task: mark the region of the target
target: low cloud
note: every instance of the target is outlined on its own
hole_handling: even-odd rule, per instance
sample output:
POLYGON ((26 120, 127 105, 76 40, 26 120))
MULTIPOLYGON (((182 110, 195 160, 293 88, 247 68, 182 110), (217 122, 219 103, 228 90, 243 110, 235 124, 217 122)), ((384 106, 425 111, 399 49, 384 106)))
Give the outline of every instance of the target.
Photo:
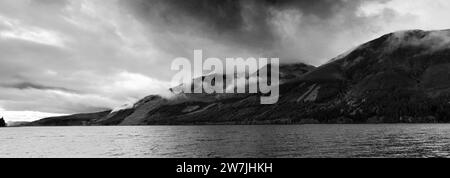
POLYGON ((60 91, 71 92, 75 93, 77 91, 69 89, 62 87, 44 86, 46 85, 37 84, 29 82, 20 82, 22 83, 10 84, 0 84, 0 87, 10 88, 21 89, 21 90, 28 89, 48 90, 55 90, 60 91))

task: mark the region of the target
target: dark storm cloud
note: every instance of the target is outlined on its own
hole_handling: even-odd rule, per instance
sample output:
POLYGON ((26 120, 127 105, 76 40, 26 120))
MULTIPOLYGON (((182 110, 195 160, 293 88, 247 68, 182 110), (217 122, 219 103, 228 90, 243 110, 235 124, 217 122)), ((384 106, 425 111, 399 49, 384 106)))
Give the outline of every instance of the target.
POLYGON ((239 41, 255 45, 259 45, 262 41, 258 42, 250 41, 256 39, 271 38, 268 31, 266 20, 268 14, 262 9, 253 7, 249 9, 244 6, 244 2, 231 0, 211 0, 207 1, 201 0, 185 0, 181 1, 173 0, 136 0, 132 1, 121 1, 132 7, 133 11, 138 17, 144 21, 149 21, 160 26, 162 30, 179 31, 183 31, 183 28, 174 28, 174 27, 202 25, 202 31, 209 32, 209 35, 218 36, 225 36, 229 38, 242 39, 239 41), (244 25, 251 25, 258 27, 251 30, 246 30, 244 25), (244 18, 250 18, 247 22, 244 18), (246 14, 246 11, 252 11, 246 14))
POLYGON ((306 15, 316 16, 320 18, 328 18, 336 13, 337 10, 350 7, 357 7, 361 0, 354 0, 350 1, 346 0, 245 0, 241 1, 233 0, 150 0, 127 0, 126 2, 131 4, 140 14, 147 18, 152 18, 146 15, 155 14, 151 11, 157 11, 160 18, 166 22, 174 24, 178 22, 178 19, 188 16, 203 22, 213 29, 222 32, 237 32, 242 31, 246 23, 250 23, 257 24, 259 28, 254 30, 263 30, 268 28, 267 19, 271 18, 270 8, 281 9, 297 9, 301 11, 306 15), (246 11, 252 11, 252 22, 245 21, 246 11))
POLYGON ((29 89, 46 90, 54 90, 67 92, 74 93, 78 93, 74 90, 73 90, 62 87, 48 86, 40 84, 29 82, 19 82, 21 83, 9 84, 0 84, 0 87, 10 88, 23 90, 25 89, 29 89))
MULTIPOLYGON (((283 28, 283 22, 279 19, 292 14, 288 14, 289 11, 293 11, 301 16, 301 23, 294 27, 299 33, 305 31, 304 34, 295 34, 294 38, 299 38, 298 35, 303 35, 312 36, 312 33, 321 31, 331 34, 333 30, 337 33, 349 29, 339 29, 343 26, 353 27, 366 25, 368 19, 357 17, 356 12, 362 3, 372 2, 376 1, 381 2, 389 1, 387 0, 296 0, 244 0, 240 1, 234 0, 133 0, 122 0, 121 2, 127 7, 131 7, 131 13, 134 13, 141 21, 149 23, 152 28, 164 32, 169 31, 175 33, 188 33, 212 40, 227 46, 234 46, 238 49, 244 48, 252 51, 258 54, 272 55, 284 58, 282 61, 293 62, 299 58, 309 58, 321 55, 295 55, 290 52, 286 52, 284 39, 280 38, 280 33, 277 28, 283 28), (334 26, 329 25, 331 20, 336 20, 336 18, 344 18, 336 21, 343 21, 341 24, 334 26)), ((317 40, 324 41, 327 36, 322 34, 317 40)), ((319 59, 302 59, 304 63, 319 59)), ((301 42, 307 42, 312 39, 304 37, 301 42)), ((179 49, 168 50, 169 52, 178 53, 179 49)), ((310 49, 304 49, 303 53, 309 53, 310 49)), ((203 46, 199 45, 190 48, 200 48, 203 46)), ((168 48, 174 48, 172 43, 168 48)))

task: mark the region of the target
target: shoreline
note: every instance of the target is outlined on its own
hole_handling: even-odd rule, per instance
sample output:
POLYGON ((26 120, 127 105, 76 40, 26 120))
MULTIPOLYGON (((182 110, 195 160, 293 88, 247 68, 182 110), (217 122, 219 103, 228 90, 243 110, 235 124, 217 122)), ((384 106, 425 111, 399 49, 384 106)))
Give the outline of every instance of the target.
POLYGON ((446 122, 440 122, 442 123, 437 122, 439 123, 327 123, 305 124, 165 124, 143 125, 74 125, 66 126, 62 125, 58 126, 44 126, 46 125, 38 126, 13 126, 1 127, 4 128, 18 128, 49 127, 136 127, 167 126, 171 126, 175 127, 182 126, 190 126, 188 127, 195 126, 295 126, 316 125, 439 125, 443 125, 450 124, 450 123, 446 122))

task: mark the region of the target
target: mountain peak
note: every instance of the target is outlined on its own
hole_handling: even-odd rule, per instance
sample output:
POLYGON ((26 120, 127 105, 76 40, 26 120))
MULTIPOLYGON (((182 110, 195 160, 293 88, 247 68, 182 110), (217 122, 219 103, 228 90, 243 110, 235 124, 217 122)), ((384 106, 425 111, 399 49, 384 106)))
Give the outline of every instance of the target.
POLYGON ((372 57, 375 58, 380 59, 384 56, 391 54, 400 50, 405 51, 411 51, 419 55, 427 54, 447 49, 450 49, 450 29, 448 30, 436 30, 432 31, 416 30, 407 30, 399 31, 387 34, 368 42, 363 44, 344 53, 330 60, 328 63, 338 62, 342 62, 346 66, 352 66, 361 60, 361 56, 366 56, 370 53, 377 55, 372 57))
POLYGON ((401 31, 392 33, 389 39, 388 39, 391 46, 393 49, 404 47, 420 47, 433 50, 438 50, 443 49, 450 48, 450 30, 425 31, 419 30, 410 30, 406 31, 401 31))

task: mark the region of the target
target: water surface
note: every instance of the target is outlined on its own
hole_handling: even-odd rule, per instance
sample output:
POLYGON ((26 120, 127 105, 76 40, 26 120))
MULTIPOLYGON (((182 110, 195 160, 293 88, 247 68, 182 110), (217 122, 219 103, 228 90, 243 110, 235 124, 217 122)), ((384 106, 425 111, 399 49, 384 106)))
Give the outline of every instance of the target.
POLYGON ((237 157, 287 157, 291 158, 312 157, 450 157, 450 125, 445 124, 391 125, 300 125, 282 126, 278 125, 258 126, 153 126, 131 127, 38 127, 4 128, 0 129, 0 157, 147 157, 151 158, 218 157, 232 158, 237 157))

